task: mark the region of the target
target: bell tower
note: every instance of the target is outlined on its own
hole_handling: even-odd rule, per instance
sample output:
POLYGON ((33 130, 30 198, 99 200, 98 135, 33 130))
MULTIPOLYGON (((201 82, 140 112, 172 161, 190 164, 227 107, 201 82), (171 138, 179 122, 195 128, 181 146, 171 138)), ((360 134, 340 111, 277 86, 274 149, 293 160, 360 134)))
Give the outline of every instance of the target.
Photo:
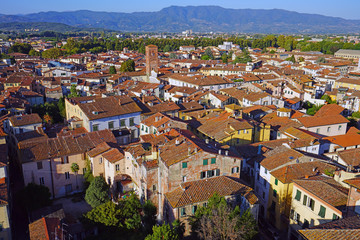
POLYGON ((159 72, 158 71, 158 47, 154 45, 149 45, 145 47, 146 55, 146 73, 149 77, 151 75, 151 71, 159 72))

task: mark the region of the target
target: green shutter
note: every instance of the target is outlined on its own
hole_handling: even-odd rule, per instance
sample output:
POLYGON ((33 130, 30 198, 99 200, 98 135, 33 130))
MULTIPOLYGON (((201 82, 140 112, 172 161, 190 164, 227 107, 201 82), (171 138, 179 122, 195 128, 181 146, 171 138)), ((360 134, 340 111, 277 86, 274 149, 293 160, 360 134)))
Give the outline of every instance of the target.
POLYGON ((278 179, 275 179, 275 185, 278 185, 278 179))
POLYGON ((182 164, 182 168, 187 168, 187 162, 183 162, 182 164))
POLYGON ((321 205, 320 208, 319 214, 318 215, 323 218, 325 217, 326 209, 325 207, 321 205))
POLYGON ((333 218, 331 219, 335 220, 339 219, 339 216, 335 214, 333 214, 333 218))
POLYGON ((307 195, 304 195, 303 201, 303 205, 305 205, 306 207, 307 201, 307 195))
POLYGON ((312 211, 314 211, 314 207, 315 201, 314 200, 310 198, 310 207, 312 211))
POLYGON ((301 197, 301 192, 298 190, 297 190, 295 198, 297 201, 300 201, 301 197))
POLYGON ((203 165, 208 165, 208 159, 203 159, 203 165))
POLYGON ((276 199, 277 195, 277 192, 274 188, 273 193, 273 195, 276 199))
POLYGON ((211 158, 211 164, 216 164, 216 158, 211 158))

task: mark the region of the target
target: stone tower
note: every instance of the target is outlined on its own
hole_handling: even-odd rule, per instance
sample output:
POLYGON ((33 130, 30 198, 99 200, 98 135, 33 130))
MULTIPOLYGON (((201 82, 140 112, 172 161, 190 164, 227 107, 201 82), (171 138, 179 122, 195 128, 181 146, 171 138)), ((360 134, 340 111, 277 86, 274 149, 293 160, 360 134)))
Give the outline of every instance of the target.
POLYGON ((151 71, 159 72, 158 71, 158 47, 154 45, 149 45, 145 47, 146 53, 146 73, 149 77, 151 75, 151 71))

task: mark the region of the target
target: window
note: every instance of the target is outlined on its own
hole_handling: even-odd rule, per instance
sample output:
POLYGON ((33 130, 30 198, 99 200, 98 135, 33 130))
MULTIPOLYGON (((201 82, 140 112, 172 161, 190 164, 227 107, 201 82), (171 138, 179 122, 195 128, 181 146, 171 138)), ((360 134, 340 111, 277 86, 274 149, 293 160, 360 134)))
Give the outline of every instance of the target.
POLYGON ((207 177, 209 178, 214 176, 215 174, 214 175, 214 170, 211 170, 207 171, 207 177))
POLYGON ((323 218, 325 217, 326 209, 325 207, 321 205, 320 208, 319 214, 318 215, 323 218))
POLYGON ((102 164, 103 160, 101 156, 99 159, 99 164, 102 164))
POLYGON ((335 214, 333 214, 333 218, 331 219, 335 220, 338 220, 340 217, 335 214))
POLYGON ((239 167, 233 167, 231 171, 231 173, 238 173, 239 171, 239 167))
POLYGON ((153 191, 156 191, 156 185, 153 185, 152 189, 153 187, 153 191))
POLYGON ((130 118, 129 120, 129 124, 130 126, 134 126, 135 125, 134 120, 134 118, 130 118))
POLYGON ((306 207, 307 201, 307 195, 304 195, 303 201, 303 205, 305 205, 306 207))
POLYGON ((186 182, 186 178, 187 180, 186 176, 182 176, 182 181, 185 182, 186 182))
POLYGON ((262 198, 265 199, 265 192, 263 192, 262 198))
POLYGON ((187 162, 183 162, 182 164, 182 168, 187 168, 187 162))
POLYGON ((203 159, 203 165, 208 165, 208 159, 203 159))
POLYGON ((120 127, 125 127, 125 119, 121 119, 120 122, 120 127))
POLYGON ((83 174, 85 174, 87 170, 86 168, 83 168, 83 174))
POLYGON ((68 156, 63 156, 65 157, 61 157, 61 164, 65 164, 69 163, 68 156))
POLYGON ((109 129, 113 129, 114 127, 114 122, 112 121, 108 123, 108 127, 109 129))
POLYGON ((311 198, 309 196, 308 200, 307 207, 311 208, 312 212, 314 209, 315 201, 311 198))
POLYGON ((275 185, 278 185, 278 179, 275 179, 275 185))
POLYGON ((295 198, 297 201, 300 201, 301 197, 301 192, 298 190, 297 190, 295 198))
POLYGON ((211 158, 211 164, 216 164, 216 158, 211 158))
POLYGON ((273 197, 275 197, 276 199, 277 195, 277 192, 274 188, 273 193, 273 197))
POLYGON ((332 128, 328 127, 327 130, 327 132, 330 132, 330 129, 332 128))
POLYGON ((119 164, 116 164, 115 166, 115 170, 118 171, 120 170, 120 168, 119 164))
POLYGON ((40 185, 44 185, 45 184, 44 181, 44 177, 40 177, 39 180, 40 185))
POLYGON ((37 169, 42 169, 43 167, 41 160, 40 162, 37 162, 37 169))
POLYGON ((94 125, 93 126, 93 131, 98 131, 99 130, 99 126, 100 125, 96 124, 94 125))
POLYGON ((65 179, 70 179, 70 173, 69 172, 65 172, 65 179))
POLYGON ((180 213, 181 217, 186 216, 186 209, 185 208, 181 208, 181 209, 180 213))
POLYGON ((265 169, 265 174, 267 174, 267 169, 265 169))
POLYGON ((270 211, 275 212, 276 208, 276 204, 273 200, 270 208, 270 211))
POLYGON ((143 132, 144 129, 144 125, 141 125, 141 129, 143 132))
POLYGON ((338 127, 339 132, 342 128, 342 126, 340 124, 338 127))
POLYGON ((195 205, 193 206, 192 207, 192 214, 196 214, 195 213, 197 209, 197 206, 195 205))
POLYGON ((207 178, 206 177, 206 171, 202 172, 201 171, 200 178, 201 179, 207 178))
POLYGON ((320 129, 318 127, 316 130, 316 133, 319 133, 320 131, 320 129))

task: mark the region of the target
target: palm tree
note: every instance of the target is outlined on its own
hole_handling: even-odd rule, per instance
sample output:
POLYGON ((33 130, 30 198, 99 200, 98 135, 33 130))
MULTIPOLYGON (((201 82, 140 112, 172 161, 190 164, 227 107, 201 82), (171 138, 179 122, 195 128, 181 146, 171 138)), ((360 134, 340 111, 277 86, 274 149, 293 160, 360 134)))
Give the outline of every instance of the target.
POLYGON ((77 163, 73 163, 71 166, 71 171, 75 173, 76 179, 76 189, 80 188, 78 187, 77 178, 77 174, 79 170, 79 165, 77 163))

